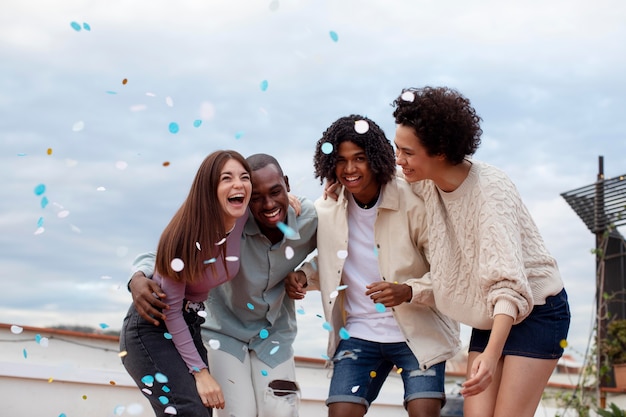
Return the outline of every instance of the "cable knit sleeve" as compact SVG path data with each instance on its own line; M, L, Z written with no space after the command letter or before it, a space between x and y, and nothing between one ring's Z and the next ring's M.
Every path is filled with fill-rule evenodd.
M495 171L482 183L479 191L481 207L476 207L479 213L478 236L480 249L478 255L478 275L483 292L487 295L487 307L491 317L500 314L505 314L515 318L515 324L520 322L529 314L533 306L532 292L526 275L523 242L523 222L519 219L523 211L523 204L517 190L508 177L499 171Z

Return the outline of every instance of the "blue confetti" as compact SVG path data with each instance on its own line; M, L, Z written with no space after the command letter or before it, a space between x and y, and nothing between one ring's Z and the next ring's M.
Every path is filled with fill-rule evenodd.
M253 310L255 309L253 308L255 308L253 304L249 303L247 303L247 305L248 309Z
M169 132L173 134L175 134L179 132L179 126L177 123L173 122L171 122L168 127Z
M297 313L301 315L304 315L305 314L305 310L301 307L297 309Z
M278 221L277 226L282 233L288 238L293 238L296 234L296 232L291 228L283 222L279 222Z
M28 355L27 352L27 351L24 347L23 352L23 357L26 359Z
M37 343L39 344L40 343L42 338L40 334L36 334L35 337L36 344Z
M108 90L107 92L106 90L106 93L111 95L115 95L118 93L115 91Z
M339 332L339 335L341 339L346 340L350 338L349 332L344 328L342 327Z
M332 330L332 325L330 323L326 322L324 322L322 326L325 330L330 331Z
M243 131L239 131L235 133L235 139L237 139L237 140L244 136L244 132Z
M166 339L170 340L172 339L172 335L170 333L166 332L164 334L164 338L166 338Z
M163 374L159 372L158 371L155 375L155 378L157 382L162 383L167 383L168 381L168 377Z
M321 146L321 151L325 154L331 154L333 151L333 145L331 144L332 143L326 142Z
M163 385L162 387L162 391L168 393L172 390L166 385Z
M41 207L44 208L48 205L49 201L47 197L44 196L41 200Z
M87 23L84 22L83 25L83 29L85 29L87 31L91 31L91 26Z
M151 386L154 382L154 377L151 375L145 375L145 376L141 378L141 382L145 384L145 385L149 385Z
M332 41L337 42L338 42L338 34L334 31L330 31L329 33L332 40Z
M42 195L45 192L46 188L47 187L43 184L40 184L36 186L34 190L35 195L40 196L38 195Z
M44 218L42 217L40 217L37 222L37 227L42 227L44 223Z
M194 119L193 126L196 128L200 127L202 123L202 120L196 119L195 121Z
M260 87L261 91L266 91L268 88L269 84L267 80L263 80L260 84Z
M72 21L70 24L73 29L78 32L79 31L81 30L81 25L79 23Z
M18 153L17 155L18 157L22 157L28 155L25 153Z
M98 325L102 328L100 329L105 329L109 327L109 325L105 323L101 323Z
M272 348L270 352L270 355L273 355L279 350L280 346L276 346Z
M169 403L169 399L168 398L164 396L161 396L158 398L160 402L164 405Z
M269 333L266 329L262 329L259 333L259 337L262 339L266 339L269 335Z
M58 416L61 417L67 417L65 413L62 413Z
M203 261L204 264L209 264L214 263L216 262L216 258L211 258L211 259Z
M262 370L261 373L263 376L268 376L268 372L266 370Z
M386 308L383 303L375 303L375 307L377 312L381 313L385 312Z

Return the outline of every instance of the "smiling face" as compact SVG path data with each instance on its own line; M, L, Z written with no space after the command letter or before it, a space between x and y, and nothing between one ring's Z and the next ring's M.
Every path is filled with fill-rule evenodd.
M262 168L252 171L252 195L249 206L252 214L263 233L268 236L279 232L282 238L282 234L276 225L280 222L286 223L289 204L289 200L288 193L290 189L287 177L282 175L274 164L268 164Z
M394 141L396 149L396 162L402 169L405 179L409 182L413 182L425 179L432 179L437 166L439 165L440 158L428 155L427 151L420 141L412 127L402 125L398 125L396 129L396 133Z
M217 189L217 197L224 213L225 227L227 231L233 227L237 219L244 215L251 197L252 187L250 175L241 163L234 159L229 159L224 165L220 173L219 183Z
M345 141L339 144L335 169L335 173L338 180L354 197L358 201L362 203L367 203L374 199L378 193L380 186L376 180L366 156L365 150L354 143L350 141Z

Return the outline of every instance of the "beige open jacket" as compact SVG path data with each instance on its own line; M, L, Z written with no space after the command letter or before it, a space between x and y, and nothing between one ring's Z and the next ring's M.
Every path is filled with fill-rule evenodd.
M381 280L403 284L420 283L415 287L423 290L429 279L427 257L427 234L423 201L413 193L408 184L403 179L395 178L382 188L375 228L375 236ZM342 272L345 258L337 256L338 251L347 251L348 245L347 192L341 189L337 200L320 198L315 203L318 216L317 247L318 253L316 259L300 267L307 277L307 290L320 290L326 321L332 325L328 342L328 357L332 358L340 340L338 332L345 323L345 312L343 308L343 291L339 291L339 296L333 298L330 294L342 284ZM421 304L418 300L432 299L432 295L418 294L414 292L412 300L392 308L393 314L411 349L423 370L454 356L460 350L459 324L440 313L433 305Z

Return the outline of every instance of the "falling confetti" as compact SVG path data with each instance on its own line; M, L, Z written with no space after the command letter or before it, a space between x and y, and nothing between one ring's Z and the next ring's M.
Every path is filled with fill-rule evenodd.
M358 385L354 386L353 386L351 390L352 393L356 393L358 390L360 386Z
M220 241L216 242L216 246L219 246L226 242L226 238L222 238Z
M280 346L277 346L273 347L270 351L270 355L273 355L279 350Z
M173 122L171 122L168 127L169 132L173 134L175 134L179 132L179 126L177 123Z
M217 350L220 348L221 344L219 340L214 339L210 339L208 343L212 350Z
M332 143L326 142L321 146L321 151L325 154L331 154L333 151L333 145L331 144Z
M184 268L184 262L179 258L174 258L170 263L170 267L171 267L173 271L178 272L182 271Z
M236 256L226 256L225 259L227 262L235 262L239 260L240 259Z
M560 347L564 349L565 348L569 345L568 344L567 340L563 339L560 342Z
M193 123L193 127L197 128L201 126L202 122L202 120L196 119Z
M240 139L244 136L244 132L243 131L239 131L235 133L235 139Z
M34 190L35 195L40 196L38 195L42 195L45 192L46 188L44 184L40 184L36 186Z
M329 33L330 37L333 42L338 42L338 34L334 31L330 31Z
M99 325L101 329L106 329L110 326L108 324L104 323L100 323Z
M268 374L269 373L265 370L262 370L261 373L263 376L267 376Z
M122 84L125 85L126 85L128 81L125 77L122 81Z
M106 188L104 186L101 186L97 187L96 191L103 192L101 191L106 191Z
M330 323L326 322L324 322L322 326L325 330L330 331L332 331L332 325Z
M197 242L196 240L195 245L197 249L198 250L200 251L201 250L201 246L199 242Z
M398 368L396 371L397 374L401 374L403 370L403 368Z
M91 26L87 23L84 22L83 25L83 29L87 31L91 31Z
M40 202L42 208L45 208L49 203L49 202L48 198L44 196L43 198L42 196L41 202L41 204Z
M170 96L166 97L165 101L166 101L167 106L172 107L174 106L173 100Z
M346 340L350 338L349 332L344 328L342 327L339 331L339 335L341 339Z
M303 307L299 307L296 311L297 311L297 314L304 315L305 313L305 311Z
M381 303L375 303L375 307L377 312L382 313L384 313L386 309L385 305Z
M295 254L294 250L291 246L287 246L285 249L285 258L288 260L292 259Z
M279 222L278 221L277 226L282 233L288 238L292 238L296 236L296 232L290 227L284 223L283 222Z
M401 95L401 99L408 102L413 102L415 98L415 94L411 91L406 91Z
M170 340L172 339L172 335L170 333L166 332L164 334L164 338Z
M267 91L269 84L267 80L264 80L260 83L260 87L261 91Z
M74 123L72 127L72 131L77 132L81 131L84 129L85 125L83 121L78 121Z
M79 31L82 29L81 25L78 23L74 21L73 20L70 24L71 28L78 32Z
M53 151L52 148L48 148L47 151L47 155L52 155Z
M377 374L376 371L371 371L370 373L370 377L372 378L376 378Z
M367 121L363 120L357 120L354 127L355 131L360 134L365 134L369 129L369 124Z
M169 161L165 161L161 164L165 167L167 167L171 164L170 163Z
M26 359L28 355L27 352L27 351L24 347L23 352L23 357Z
M338 296L338 292L339 291L335 290L331 292L329 296L331 300L332 299L333 299L337 297Z
M337 291L341 291L347 289L348 287L348 285L339 285L341 286L337 286L336 289Z
M57 215L58 218L66 218L71 213L67 210L62 210L58 212Z
M87 400L87 395L82 395L82 399L85 400Z
M259 333L259 337L262 339L266 339L269 335L269 333L266 329L262 329Z
M155 375L155 377L156 381L163 384L168 382L168 380L167 376L159 372L158 371Z
M341 250L337 251L337 257L340 259L346 259L348 255L348 254L347 250Z
M216 262L216 258L213 258L203 261L203 264L209 264L214 263Z
M159 398L158 398L160 402L164 405L169 403L169 399L167 397L163 396L159 396Z
M12 325L10 329L11 329L11 333L16 334L21 334L23 332L23 328L19 326L15 325Z
M173 406L169 406L164 409L164 413L171 415L177 415L177 411Z
M247 305L248 309L253 310L255 309L253 308L255 308L253 304L249 303L247 303Z
M124 170L127 169L128 165L128 163L124 161L119 161L117 162L116 163L116 168L120 170Z
M151 375L145 375L145 376L141 378L141 382L145 385L149 387L153 386L154 381L154 377Z

